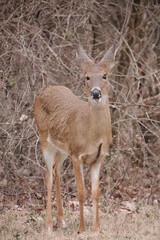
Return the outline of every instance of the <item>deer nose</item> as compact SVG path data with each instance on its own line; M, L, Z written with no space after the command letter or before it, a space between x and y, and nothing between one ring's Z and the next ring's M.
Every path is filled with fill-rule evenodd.
M91 94L92 98L96 100L96 99L100 99L101 97L101 90L97 88L95 88L91 90Z

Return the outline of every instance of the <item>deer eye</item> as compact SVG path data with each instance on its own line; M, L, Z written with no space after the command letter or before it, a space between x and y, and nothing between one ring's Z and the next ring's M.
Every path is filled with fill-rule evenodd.
M104 80L106 80L106 74L104 74L103 77Z
M87 81L91 79L90 78L89 76L86 76L86 79Z

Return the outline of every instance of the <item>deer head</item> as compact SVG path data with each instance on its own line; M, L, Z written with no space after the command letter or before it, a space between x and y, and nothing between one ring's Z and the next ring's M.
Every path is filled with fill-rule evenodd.
M85 88L89 103L94 106L101 106L105 104L106 102L107 97L109 89L109 85L108 76L110 71L114 65L116 50L115 52L115 47L114 45L108 49L103 57L100 62L96 63L88 57L84 49L80 46L79 45L78 54L78 58L82 68L84 77L85 79Z

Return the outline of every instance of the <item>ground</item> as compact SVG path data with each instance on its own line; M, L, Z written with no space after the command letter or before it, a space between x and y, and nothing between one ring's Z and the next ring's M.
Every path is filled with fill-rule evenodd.
M24 206L20 207L16 205L10 209L4 209L0 214L0 239L5 240L18 240L22 239L31 240L59 239L63 240L74 239L81 240L85 239L87 240L91 239L126 240L160 240L160 209L158 205L155 206L147 205L140 206L138 207L131 203L127 202L122 206L116 209L111 206L106 207L105 211L100 210L100 219L101 229L99 233L92 233L92 211L91 207L85 206L85 212L86 232L82 234L78 235L77 233L79 218L79 212L75 202L72 202L65 210L65 218L67 225L67 229L63 230L58 230L56 227L56 212L53 208L53 215L54 227L52 235L49 237L45 230L45 209L40 207L34 208L30 207L30 208Z

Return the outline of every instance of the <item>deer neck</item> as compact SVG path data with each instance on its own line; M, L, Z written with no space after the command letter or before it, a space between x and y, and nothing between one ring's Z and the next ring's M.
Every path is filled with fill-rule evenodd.
M105 105L101 106L96 106L98 107L92 106L90 104L89 109L89 123L90 135L93 137L99 137L104 136L102 135L106 133L109 123L110 125L110 118L109 105L108 100Z

